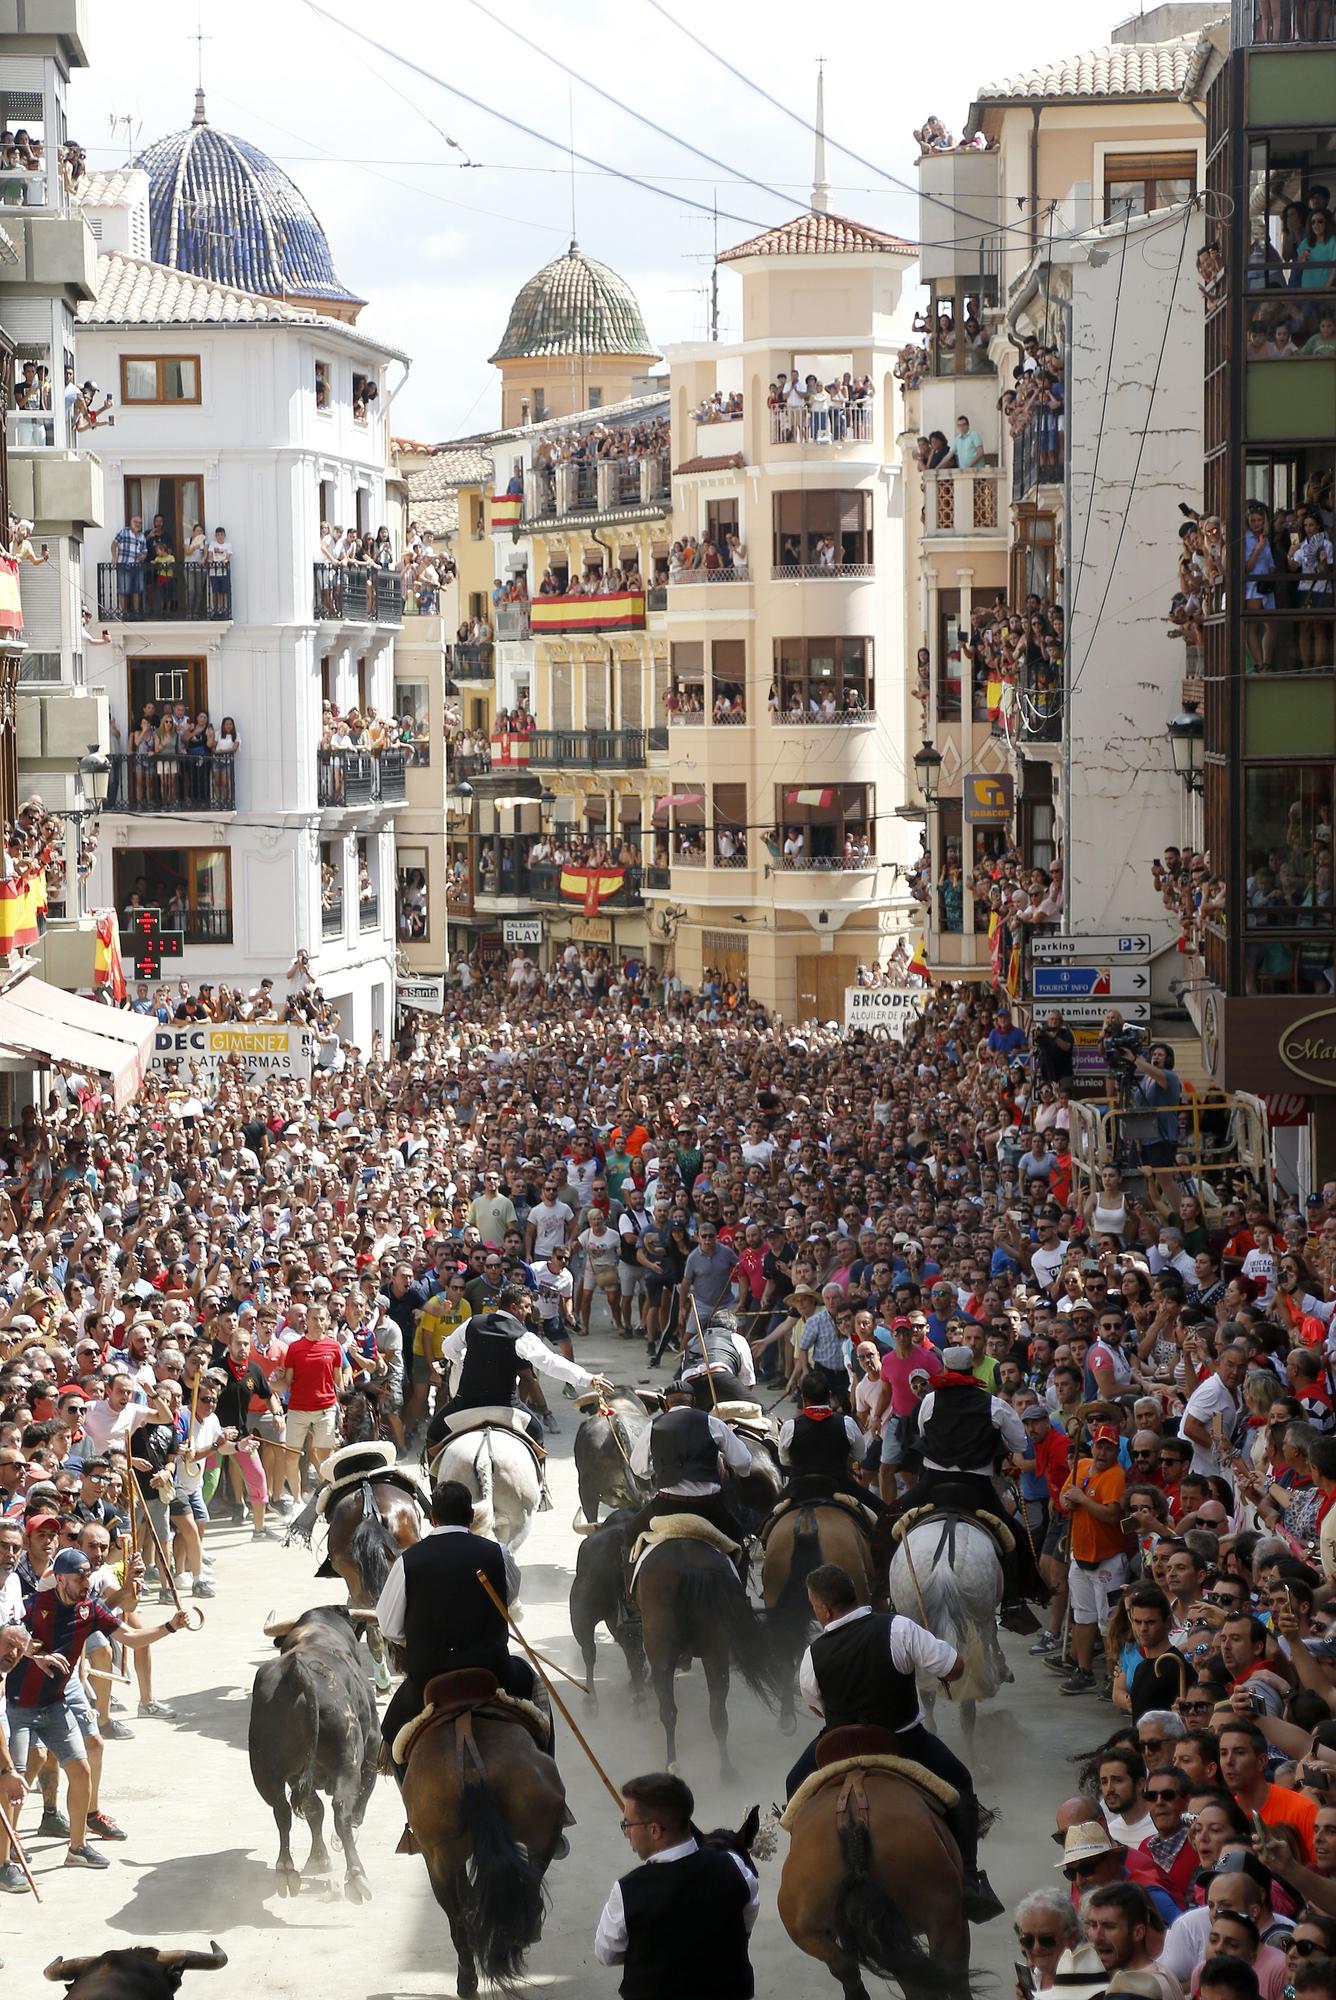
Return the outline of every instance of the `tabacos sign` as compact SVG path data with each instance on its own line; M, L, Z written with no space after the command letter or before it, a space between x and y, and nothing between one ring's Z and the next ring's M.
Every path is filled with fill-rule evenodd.
M1284 1031L1277 1046L1280 1060L1289 1071L1306 1082L1330 1089L1336 1089L1336 1009L1327 1008L1302 1017Z

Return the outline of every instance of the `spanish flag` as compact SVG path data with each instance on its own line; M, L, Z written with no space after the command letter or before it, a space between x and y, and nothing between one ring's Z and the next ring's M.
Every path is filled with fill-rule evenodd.
M510 494L493 494L491 504L492 528L498 530L517 527L522 516L522 496Z
M46 906L44 870L33 874L15 874L0 880L0 955L9 955L15 950L35 945L39 938L38 911Z
M93 988L107 988L114 1003L120 1005L125 999L127 992L119 943L118 921L114 910L104 910L96 913Z
M6 555L0 555L0 630L10 632L21 632L24 624L21 606L18 561Z
M559 886L562 896L583 899L585 914L591 916L597 913L601 897L614 895L624 882L625 870L587 867L568 867L562 869Z
M528 766L531 754L531 742L527 735L508 732L496 732L491 738L492 767L505 766Z
M795 806L811 806L823 808L829 808L835 802L835 787L815 788L800 788L786 789L785 796L785 804Z
M645 624L645 597L643 592L616 592L595 597L580 595L539 596L532 599L529 607L531 631L535 634L574 632L614 629L642 629Z
M907 968L907 976L917 977L930 984L932 979L926 958L925 936L921 933L916 943Z
M1012 944L1009 956L1005 983L1008 995L1014 1000L1019 996L1021 980L1021 948L1018 940Z

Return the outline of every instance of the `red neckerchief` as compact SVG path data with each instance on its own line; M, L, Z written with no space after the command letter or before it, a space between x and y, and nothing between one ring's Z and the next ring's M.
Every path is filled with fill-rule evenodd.
M930 1386L936 1389L948 1386L966 1386L976 1389L982 1389L985 1385L972 1374L965 1374L952 1370L944 1369Z
M1336 1503L1336 1485L1331 1490L1323 1495L1318 1507L1316 1520L1319 1533L1326 1517Z
M815 1422L822 1422L835 1414L833 1408L829 1405L816 1407L804 1405L801 1414Z
M1229 1684L1232 1691L1240 1686L1257 1673L1265 1671L1274 1671L1265 1658L1254 1662L1241 1673L1233 1677Z

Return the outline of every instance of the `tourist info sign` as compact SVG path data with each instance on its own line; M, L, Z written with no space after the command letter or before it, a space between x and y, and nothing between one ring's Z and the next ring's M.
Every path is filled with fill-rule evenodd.
M1061 1003L1068 999L1116 999L1149 997L1151 977L1148 967L1134 963L1089 965L1068 963L1055 965L1034 964L1030 970L1032 993L1036 1002L1047 1000Z

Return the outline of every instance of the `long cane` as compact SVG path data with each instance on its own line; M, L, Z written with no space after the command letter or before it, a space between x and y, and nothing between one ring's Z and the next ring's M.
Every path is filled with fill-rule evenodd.
M901 1538L901 1545L906 1555L910 1575L921 1616L921 1621L925 1630L932 1631L929 1620L914 1561L910 1544L910 1530L906 1529ZM950 1684L944 1677L940 1682L948 1700L954 1700Z
M5 1807L0 1804L0 1827L8 1838L12 1851L35 1898L40 1902L41 1898L15 1825L10 1819Z
M551 1700L559 1710L620 1812L623 1805L622 1796L614 1786L543 1667L539 1656L529 1644L504 1603L482 1570L477 1573L477 1579L496 1608L501 1613L535 1667L547 1690Z
M184 1606L176 1585L174 1573L168 1560L146 1504L141 1501L143 1507L144 1521L156 1553L160 1577L172 1596L176 1609L188 1622L192 1614L198 1619L198 1624L187 1629L201 1630L205 1622L203 1613L198 1605Z
M697 1336L699 1340L710 1396L713 1413L718 1415L718 1400L715 1388L704 1334L694 1293L690 1301L692 1312L695 1318Z

